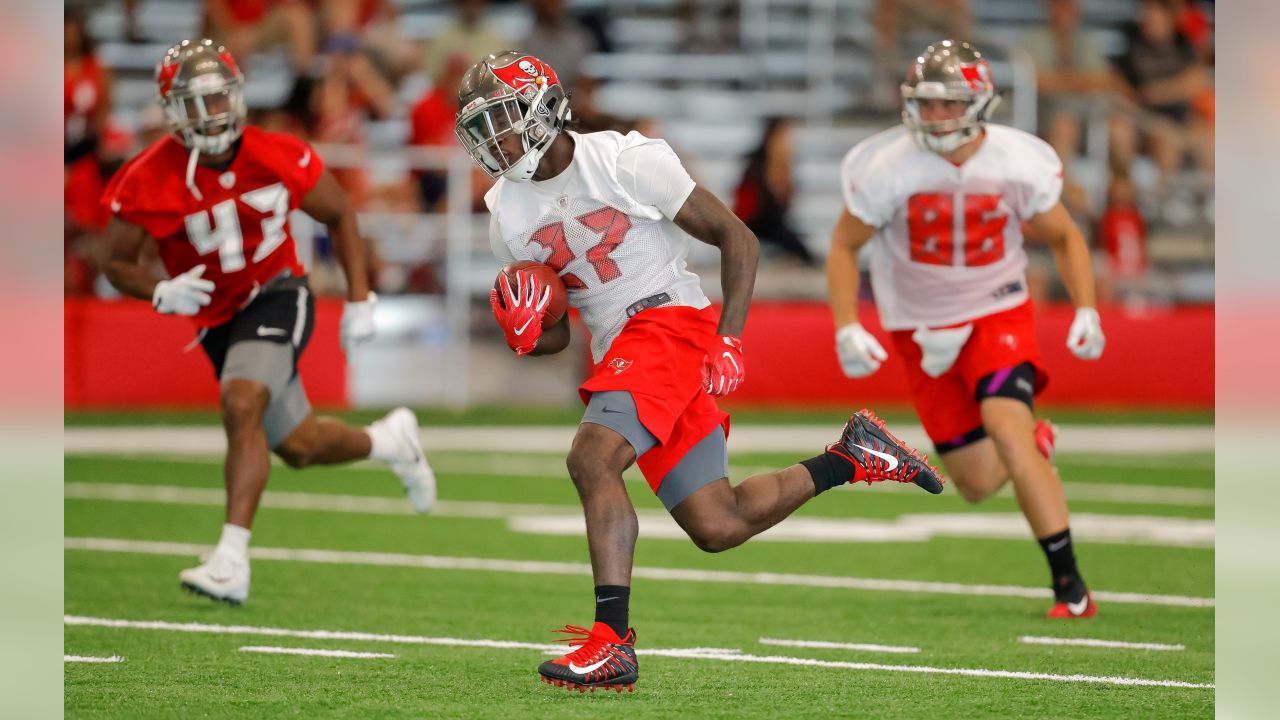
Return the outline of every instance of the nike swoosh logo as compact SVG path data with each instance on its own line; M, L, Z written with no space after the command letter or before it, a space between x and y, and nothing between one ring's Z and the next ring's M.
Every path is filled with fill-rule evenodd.
M1054 543L1050 543L1047 549L1051 552L1055 552L1059 550L1066 545L1070 540L1064 537L1063 539Z
M532 317L526 320L526 321L521 327L514 330L515 335L518 336L522 335L524 331L528 328L533 319Z
M1084 613L1088 606L1089 599L1087 595L1077 603L1068 602L1067 607L1070 613L1075 616L1078 616Z
M311 158L311 151L307 150L302 158L298 162L298 167L304 168L308 166Z
M616 600L620 596L610 596L612 597L602 598L597 597L596 602L601 603L611 600Z
M263 326L259 326L256 331L258 336L283 336L287 334L286 330L278 328L271 328Z
M898 467L899 463L898 459L895 457L886 453L874 450L870 448L854 443L854 446L860 448L889 463L888 471L892 471Z
M580 674L586 674L602 667L609 660L609 656L593 664L581 668L570 661L569 668L572 672Z

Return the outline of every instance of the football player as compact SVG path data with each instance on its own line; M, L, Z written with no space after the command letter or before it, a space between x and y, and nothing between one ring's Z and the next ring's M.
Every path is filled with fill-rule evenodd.
M108 280L124 294L150 301L158 313L190 316L220 384L221 410L228 443L224 472L227 495L226 522L216 549L201 565L180 572L181 585L199 594L238 605L248 597L250 576L247 550L253 518L268 476L271 450L294 468L372 458L387 462L401 480L415 509L425 513L435 500L435 479L421 449L416 418L407 408L398 408L366 428L352 427L335 418L314 416L296 368L311 336L315 305L287 223L289 211L299 208L327 226L347 278L348 296L341 322L342 343L346 351L374 335L374 294L368 289L364 241L358 233L354 208L313 149L299 139L247 126L242 74L226 49L206 40L184 41L168 50L156 69L157 94L171 135L160 139L129 161L109 183L102 200L110 206ZM153 238L169 277L161 278L138 259L146 239Z
M814 495L844 482L910 481L933 493L941 492L942 480L915 451L892 436L869 410L852 415L839 440L815 457L778 471L751 476L735 487L727 481L727 416L713 400L736 389L745 377L742 334L753 287L759 249L757 239L716 197L693 181L665 141L610 131L581 134L564 127L570 116L567 96L553 69L534 56L506 50L489 56L469 69L460 87L456 131L462 145L496 182L487 195L492 250L501 262L537 261L555 268L592 336L593 371L578 392L587 409L567 456L567 469L583 503L594 582L595 623L590 629L568 625L570 653L539 666L543 681L570 688L634 688L638 670L628 612L637 518L623 483L622 472L637 461L652 490L697 546L711 553L729 549L781 521ZM530 272L517 270L514 282L502 274L490 300L509 347L519 355L542 355L563 351L570 339L567 315L543 330L550 290ZM713 309L685 262L689 242L685 234L720 248L724 302L720 313Z
M1089 617L1097 611L1076 565L1062 487L1050 462L1054 443L1054 427L1033 417L1033 399L1048 380L1037 349L1025 274L1022 224L1048 242L1077 311L1066 344L1081 359L1097 360L1106 344L1097 311L1089 251L1083 236L1061 203L1062 164L1049 144L1021 130L987 123L997 99L988 63L970 44L944 41L927 48L914 63L902 88L903 124L858 143L842 161L844 208L833 231L827 271L838 353L844 373L853 378L872 374L888 356L886 350L858 323L859 250L870 242L870 275L881 320L905 362L917 413L963 498L976 504L1013 480L1017 500L1049 562L1055 600L1048 617Z

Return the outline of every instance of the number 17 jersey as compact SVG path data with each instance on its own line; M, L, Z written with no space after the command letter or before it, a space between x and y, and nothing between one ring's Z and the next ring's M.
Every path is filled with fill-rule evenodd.
M1062 189L1062 166L1053 148L1037 137L1014 128L988 124L981 147L964 163L957 167L935 153L920 149L903 126L884 131L856 145L842 161L842 188L847 211L877 230L870 243L870 279L883 326L890 331L958 324L1013 308L1028 301L1021 223L1056 206Z
M572 162L563 172L549 180L515 183L501 178L484 197L491 213L490 240L495 256L503 263L531 260L553 266L565 284L570 305L578 309L592 335L591 352L598 364L642 300L645 306L687 306L699 309L710 305L697 276L685 267L690 239L672 220L695 186L666 142L632 132L627 135L605 131L587 134L569 133L575 144Z

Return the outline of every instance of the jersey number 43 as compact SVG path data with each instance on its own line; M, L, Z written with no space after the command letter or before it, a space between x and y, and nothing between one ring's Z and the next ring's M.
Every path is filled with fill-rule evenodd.
M1004 256L1004 230L1008 220L1007 215L997 215L1001 196L997 194L982 194L960 195L963 205L961 223L956 225L956 195L937 193L919 193L908 199L908 226L911 260L920 263L949 266L956 265L956 253L961 253L962 265L973 267L987 265L997 262Z
M202 210L185 217L187 236L201 256L218 250L222 273L229 273L241 270L245 267L244 240L238 217L235 198L216 203L209 211ZM268 214L261 222L261 241L253 254L253 262L258 262L272 253L286 238L285 226L289 208L289 191L282 182L274 184L241 194L240 200L258 212Z

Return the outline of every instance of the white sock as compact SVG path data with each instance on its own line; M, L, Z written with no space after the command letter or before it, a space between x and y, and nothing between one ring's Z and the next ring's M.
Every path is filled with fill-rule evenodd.
M239 561L247 561L248 546L251 534L249 529L228 523L224 524L219 542L215 552L224 553Z
M385 423L377 422L364 428L371 440L371 449L369 458L386 462L396 462L401 460L401 444L393 432Z

